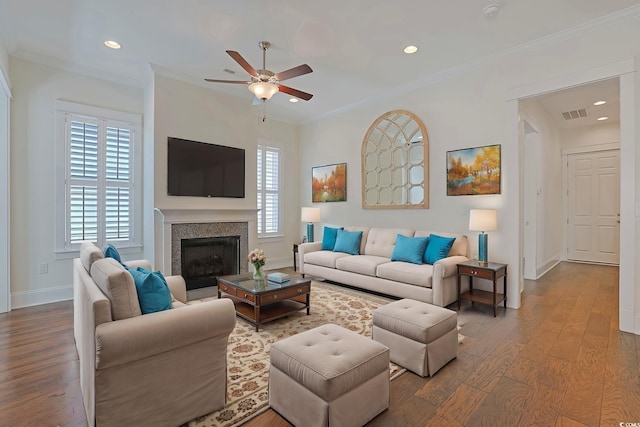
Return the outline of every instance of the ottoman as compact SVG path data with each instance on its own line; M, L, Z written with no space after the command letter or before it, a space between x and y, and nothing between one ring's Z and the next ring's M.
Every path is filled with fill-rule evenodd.
M389 407L389 350L386 346L334 324L327 324L278 341L271 346L269 378L269 405L291 423L299 427L322 426L362 426Z
M383 306L373 311L373 321L372 338L390 348L390 360L423 377L433 375L442 367L451 360L457 357L457 315L455 311L430 304L409 299L402 299Z

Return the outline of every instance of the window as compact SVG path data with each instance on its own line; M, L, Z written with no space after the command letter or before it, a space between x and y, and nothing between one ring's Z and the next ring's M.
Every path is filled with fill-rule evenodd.
M263 145L258 145L257 156L257 180L258 238L272 237L281 234L280 211L280 177L281 157L280 150L274 147Z
M136 220L139 216L141 193L134 185L141 168L136 162L139 157L137 153L141 138L139 116L59 101L57 115L59 129L58 136L64 139L56 146L65 153L57 158L64 164L64 181L59 187L64 195L64 205L58 213L60 234L58 244L63 251L76 250L81 242L87 240L96 242L102 248L107 242L123 248L139 245L141 239Z

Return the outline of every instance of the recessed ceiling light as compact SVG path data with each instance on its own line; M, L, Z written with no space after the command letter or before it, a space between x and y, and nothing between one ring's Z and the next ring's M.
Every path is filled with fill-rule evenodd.
M418 47L413 45L408 45L410 46L407 46L403 49L404 53L408 54L412 54L418 51Z
M593 103L594 106L598 106L606 104L606 101L602 100L600 100Z
M111 40L107 40L104 42L105 46L106 46L112 49L120 49L121 47L121 46L117 41Z
M289 102L294 103L300 102L299 101L299 99L295 98L293 98L293 97L289 99Z
M608 117L606 116L601 116L603 117L598 117L597 120L599 121L603 121L608 119Z

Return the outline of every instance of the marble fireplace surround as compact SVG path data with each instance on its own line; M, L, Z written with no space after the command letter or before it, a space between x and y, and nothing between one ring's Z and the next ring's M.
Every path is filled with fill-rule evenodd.
M249 249L255 247L257 232L257 209L251 209L161 209L155 208L156 245L155 252L156 268L166 275L181 274L181 247L180 240L184 238L217 237L236 235L240 235L240 272L248 272L248 263L246 259Z

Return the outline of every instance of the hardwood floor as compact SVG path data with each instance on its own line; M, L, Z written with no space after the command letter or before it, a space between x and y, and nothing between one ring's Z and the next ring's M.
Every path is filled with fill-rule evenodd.
M618 426L620 422L640 423L640 336L618 332L618 268L568 263L561 263L539 281L526 281L520 310L500 309L495 319L490 306L463 304L459 317L465 323L460 332L467 337L458 350L458 357L443 368L432 378L421 378L411 373L405 373L391 383L391 406L367 425L372 426L563 426ZM16 310L0 315L0 426L86 426L86 422L79 385L79 371L72 330L72 303L69 301ZM269 410L244 425L277 427L291 425L274 411Z

